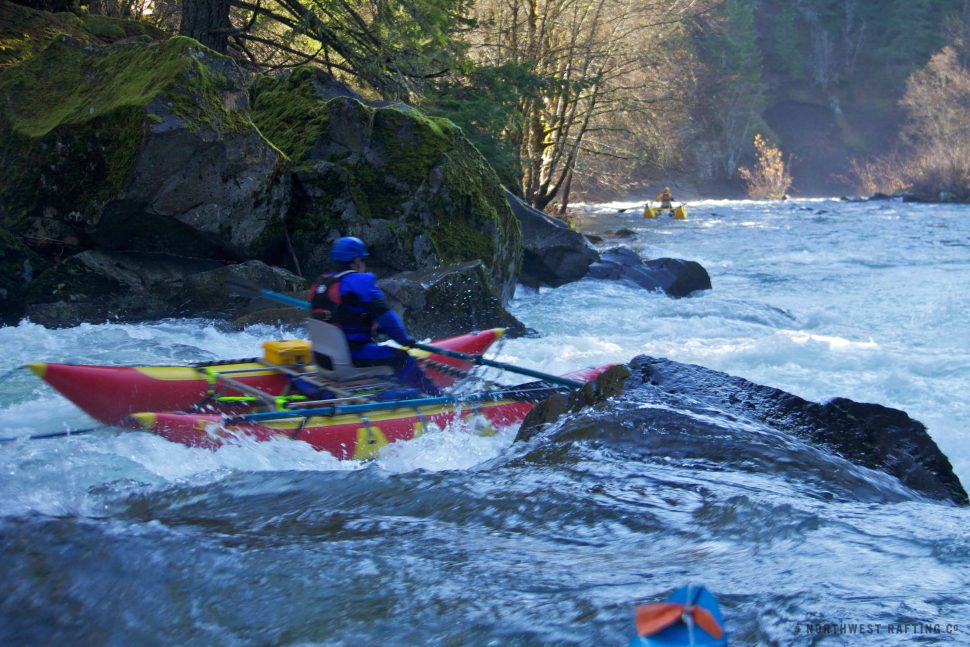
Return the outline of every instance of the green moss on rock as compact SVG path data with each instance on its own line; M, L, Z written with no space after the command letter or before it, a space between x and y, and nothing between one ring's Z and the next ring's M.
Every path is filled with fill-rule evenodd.
M96 15L41 11L7 1L0 1L0 70L23 61L41 51L55 38L65 35L84 43L100 45L127 38L140 36L158 40L168 37L162 31L144 22L114 18Z
M176 37L163 42L128 41L103 48L92 48L65 36L57 36L43 52L0 73L0 164L5 171L0 180L0 213L8 227L21 227L27 218L50 212L81 224L92 220L103 202L119 193L126 184L149 127L163 118L156 113L163 108L194 128L219 124L229 128L244 128L249 121L224 108L220 93L226 88L226 76L210 67L211 63L232 65L231 61L206 50L190 38Z
M473 258L480 258L492 267L508 268L514 276L518 274L522 236L520 227L509 207L500 183L494 171L467 140L462 139L459 145L446 155L447 161L443 166L444 182L449 189L432 203L437 225L431 228L429 234L442 263L456 263ZM486 231L495 235L482 236Z
M313 70L299 70L282 79L260 78L252 92L252 119L261 132L291 159L298 169L297 177L305 196L294 200L292 224L296 239L304 242L303 256L319 256L318 247L336 234L368 232L379 238L382 260L397 270L427 267L428 259L417 260L415 246L418 235L427 233L439 264L454 263L482 259L505 300L510 295L521 252L521 232L493 170L453 123L445 119L429 117L403 104L369 105L353 97L320 98L319 88L327 83ZM397 243L387 243L387 232Z
M299 68L282 81L264 76L258 77L251 90L252 112L253 122L264 136L295 163L305 160L313 144L326 129L329 122L329 106L318 97L313 87L316 72L308 68Z
M207 64L194 55L204 49L194 40L183 37L172 38L162 43L127 42L101 49L90 50L77 41L63 36L55 39L42 54L4 72L0 79L0 90L7 98L4 107L4 116L13 132L32 137L42 137L60 126L86 123L124 107L145 107L158 96L169 102L174 113L191 124L225 113L219 93L225 86L225 78L213 73ZM207 55L219 58L215 53L204 50Z
M349 193L358 211L364 218L392 216L408 200L460 134L459 129L446 120L426 117L416 110L404 106L370 107L351 97L321 99L315 86L319 79L319 72L301 68L282 80L261 77L252 89L252 118L261 133L291 159L297 167L310 168L313 161L321 160L340 166L348 171L346 187L332 186L333 177L327 177L327 187L336 191L335 196Z

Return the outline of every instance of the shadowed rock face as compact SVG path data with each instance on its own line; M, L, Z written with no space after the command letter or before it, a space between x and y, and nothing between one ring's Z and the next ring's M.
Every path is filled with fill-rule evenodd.
M232 297L226 283L228 277L238 278L270 290L285 292L303 289L304 281L290 272L255 261L226 266L216 262L152 254L89 250L75 255L56 266L30 285L33 303L27 306L26 313L33 322L50 327L68 326L83 322L101 323L106 320L145 321L174 316L208 316L216 318L233 318L247 311L250 299ZM300 313L299 320L305 316L305 311L289 308Z
M702 460L743 470L780 472L830 497L829 489L862 500L906 500L908 494L891 480L880 481L867 472L854 472L842 461L887 474L912 491L936 499L967 505L968 497L949 461L926 431L925 426L900 410L839 398L823 403L811 402L775 388L760 385L724 373L663 358L638 356L629 363L630 375L619 397L591 412L582 412L560 425L547 428L546 424L593 402L580 396L554 396L536 406L523 424L515 440L529 440L541 433L546 434L536 447L560 445L574 441L607 443L630 454L630 460Z
M545 285L556 287L584 278L591 264L598 259L599 255L584 235L572 230L562 221L548 216L539 210L532 207L506 189L505 195L522 228L523 238L523 266L519 279L523 284L532 286Z
M278 152L246 119L248 76L230 61L181 36L161 42L129 40L98 48L61 36L36 55L0 73L0 157L6 170L0 181L0 215L5 225L27 241L79 250L173 253L219 260L237 260L262 255L282 242L282 223L289 199L289 181Z

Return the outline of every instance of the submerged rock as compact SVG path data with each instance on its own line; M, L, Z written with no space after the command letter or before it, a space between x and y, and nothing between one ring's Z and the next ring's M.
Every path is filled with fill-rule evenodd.
M966 504L968 496L947 458L929 435L925 426L901 411L874 404L857 403L840 397L824 403L811 402L775 388L759 385L743 379L699 366L679 363L668 359L639 356L629 364L634 376L628 381L626 397L642 399L651 391L660 392L665 402L684 406L693 411L708 412L765 425L832 452L855 464L889 474L914 491L935 498Z
M629 363L630 374L620 395L594 411L582 411L556 425L546 425L578 409L560 395L538 404L523 424L516 441L535 439L525 451L526 461L562 462L575 442L608 447L630 461L655 462L665 469L672 464L707 471L723 469L775 474L800 485L813 496L830 499L836 496L865 501L899 501L911 499L912 493L966 505L969 497L947 459L921 424L900 410L838 398L824 403L811 402L775 388L760 385L718 371L661 358L638 356Z
M707 290L712 288L710 277L705 269L697 262L671 258L644 260L631 249L624 247L616 247L601 254L599 260L590 266L588 275L592 278L630 281L645 289L661 291L671 297L685 297L698 290Z

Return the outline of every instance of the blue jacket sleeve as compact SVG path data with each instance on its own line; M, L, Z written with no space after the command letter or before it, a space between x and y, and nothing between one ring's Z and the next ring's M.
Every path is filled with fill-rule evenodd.
M380 331L392 338L393 340L402 345L406 345L410 341L410 337L401 318L394 311L390 309L376 319Z

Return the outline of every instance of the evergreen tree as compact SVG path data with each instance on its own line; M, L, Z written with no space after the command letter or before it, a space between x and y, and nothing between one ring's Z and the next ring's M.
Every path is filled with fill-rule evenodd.
M702 52L707 68L700 86L706 107L702 112L701 119L705 126L706 135L719 143L720 149L714 153L719 171L715 174L721 177L733 177L756 132L768 130L760 115L767 105L762 75L762 55L758 44L754 18L756 5L755 0L725 0L719 11L705 16L699 22L699 29L695 41Z

